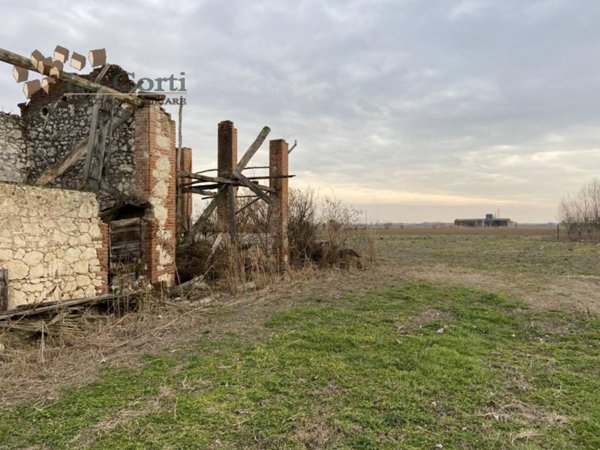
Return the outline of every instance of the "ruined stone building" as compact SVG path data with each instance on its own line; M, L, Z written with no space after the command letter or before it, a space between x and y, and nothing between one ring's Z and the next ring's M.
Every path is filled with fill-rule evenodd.
M43 186L36 186L41 175L66 157L77 143L88 138L98 95L84 92L57 80L48 93L40 90L26 103L20 104L20 115L0 113L0 273L6 273L8 298L2 298L0 285L0 308L9 309L46 300L58 301L100 295L107 292L112 282L125 276L133 278L143 276L151 283L175 284L175 251L178 226L187 226L191 216L191 200L187 198L177 201L177 162L180 170L191 171L191 149L182 149L181 155L177 154L175 124L168 113L156 102L147 101L123 124L110 130L106 140L105 158L101 178L94 187L83 183L86 159L82 158L63 173ZM129 92L134 84L119 66L112 66L100 82L121 92ZM101 112L123 108L113 97L105 100L109 107ZM98 69L86 76L93 81L98 75Z

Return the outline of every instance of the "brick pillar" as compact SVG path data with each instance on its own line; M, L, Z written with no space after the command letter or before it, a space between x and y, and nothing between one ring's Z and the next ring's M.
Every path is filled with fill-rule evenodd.
M224 121L219 123L218 128L218 176L227 178L231 177L232 172L237 164L238 153L237 138L237 130L234 126L234 123L230 121ZM232 219L230 216L230 209L228 199L225 197L218 202L217 207L218 229L222 232L230 231L229 223ZM235 196L237 192L237 187L229 191ZM237 203L234 197L233 202L235 208Z
M175 278L176 218L176 161L175 124L161 107L155 104L148 104L136 110L134 122L135 130L135 157L134 195L139 202L150 203L143 220L143 229L142 256L145 267L145 275L151 283L162 283L173 286Z
M177 234L184 234L189 231L191 225L192 209L192 192L185 192L183 193L178 193L177 206ZM187 147L183 147L180 157L178 159L180 163L179 170L185 172L192 172L192 149ZM186 177L179 179L179 182L184 185L191 183L191 178Z
M289 263L288 228L288 188L289 180L285 178L270 179L270 187L274 188L277 192L269 194L273 200L271 215L271 232L273 236L274 244L274 251L277 256L278 263L280 270L285 270ZM270 176L279 176L288 175L288 143L284 140L272 140L270 143Z

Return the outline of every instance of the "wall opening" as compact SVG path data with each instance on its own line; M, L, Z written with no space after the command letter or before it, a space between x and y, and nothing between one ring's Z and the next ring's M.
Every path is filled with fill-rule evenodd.
M138 207L129 205L121 209L111 217L108 223L109 227L109 285L116 286L132 282L138 279L143 273L144 268L142 251L143 219L145 208Z

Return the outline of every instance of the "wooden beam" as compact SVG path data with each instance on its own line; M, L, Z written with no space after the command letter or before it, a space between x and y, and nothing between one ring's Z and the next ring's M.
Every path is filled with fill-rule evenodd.
M235 219L236 214L235 195L234 187L230 185L226 187L227 191L227 201L229 220L229 228L231 243L235 243L237 235L236 224L236 217Z
M105 160L106 148L109 143L112 129L111 126L111 110L100 110L101 118L99 125L98 147L96 153L96 162L89 176L88 183L89 187L92 191L97 193L99 191L103 173Z
M111 67L111 64L104 64L104 65L98 75L95 79L94 81L97 83L99 83L104 77L108 71Z
M179 171L178 176L181 178L190 178L204 182L209 182L227 184L237 184L232 179L215 176L211 176L203 175L199 173L192 173L181 171Z
M199 188L192 187L188 189L187 190L187 191L192 193L193 194L200 194L200 195L213 197L217 194L214 192L210 191ZM186 190L185 187L184 190Z
M90 305L118 299L124 296L120 295L104 295L98 297L69 300L57 303L44 303L32 304L30 308L26 309L15 310L4 314L0 314L0 321L21 317L25 317L30 316L67 309L77 306L84 305Z
M239 180L241 184L245 187L249 189L253 192L261 199L270 205L273 204L273 200L267 195L254 183L237 171L233 171L232 176L238 180Z
M45 185L66 172L69 168L79 161L86 153L87 149L88 139L86 138L75 145L73 150L67 154L63 160L51 167L45 170L38 178L35 183L36 185L41 186ZM121 111L120 115L113 117L111 124L114 129L128 121L132 116L134 112L134 107L127 107Z
M88 91L112 95L117 98L136 107L143 106L144 100L134 95L123 93L102 85L86 79L77 75L61 71L59 78L61 80ZM0 60L32 71L38 72L38 68L33 65L31 58L27 58L4 49L0 48Z
M271 130L267 125L261 131L255 140L248 149L239 161L235 169L236 171L240 172L244 170L244 169L258 150L268 136Z
M219 201L227 195L227 187L223 187L211 201L191 228L186 238L186 243L191 243L194 237L201 228L203 224L214 212ZM271 130L269 127L265 126L240 160L234 170L241 173L248 164L268 136Z
M92 161L97 142L96 138L98 130L98 121L102 98L96 98L93 105L87 147L87 153L83 173L82 188L86 187L88 183L90 174Z

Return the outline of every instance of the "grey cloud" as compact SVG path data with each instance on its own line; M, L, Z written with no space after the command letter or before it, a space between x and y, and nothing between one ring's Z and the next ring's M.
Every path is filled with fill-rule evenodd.
M56 0L52 2L3 2L0 11L4 23L0 31L1 46L26 54L35 48L49 52L57 43L84 52L92 48L107 47L109 59L142 76L155 77L186 72L189 105L185 110L185 143L195 148L195 163L199 169L214 165L217 121L233 119L240 130L240 148L249 144L262 125L269 124L277 135L301 142L292 159L292 169L326 188L330 184L350 185L353 191L382 188L406 192L488 198L500 202L514 201L518 221L552 220L560 197L594 174L598 161L600 92L598 86L600 35L596 30L600 17L600 4L591 0L466 0L457 2L409 0L296 1L122 1L110 0L78 3ZM0 103L6 111L24 99L7 66L0 73ZM435 208L412 209L400 206L386 210L384 219L410 221L427 212L435 221ZM473 211L454 205L455 216ZM440 205L440 216L450 213Z

